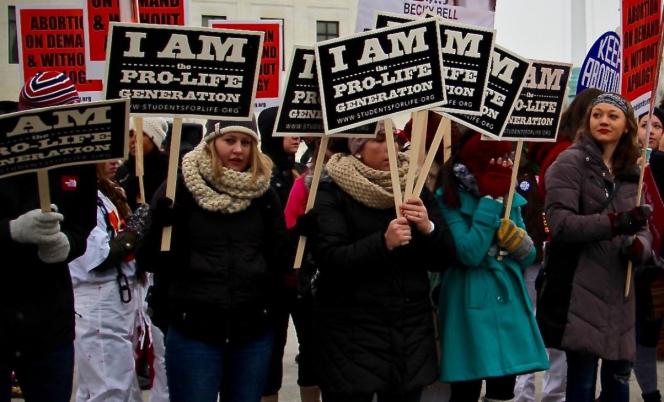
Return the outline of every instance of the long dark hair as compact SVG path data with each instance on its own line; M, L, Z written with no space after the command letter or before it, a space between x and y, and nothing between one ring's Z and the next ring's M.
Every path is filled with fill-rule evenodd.
M126 194L120 185L116 181L104 177L102 173L104 163L97 164L97 180L98 188L104 195L108 197L118 210L120 219L125 220L132 212L128 204Z
M584 120L583 120L594 99L604 92L595 88L588 88L577 94L577 95L566 110L562 113L560 123L558 134L558 139L565 139L571 142L573 142L580 127L582 127Z
M638 126L633 109L630 103L626 101L627 108L626 121L626 131L620 138L612 156L612 171L614 176L626 173L633 169L636 165L640 152L637 133ZM577 135L576 141L589 140L594 142L602 148L593 137L590 128L590 119L593 107L590 107L587 111L584 118L584 123Z

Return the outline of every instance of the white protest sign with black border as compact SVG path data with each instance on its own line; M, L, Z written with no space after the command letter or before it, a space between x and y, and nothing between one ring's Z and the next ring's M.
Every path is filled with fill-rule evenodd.
M106 98L131 98L131 112L139 116L170 115L178 117L211 118L220 119L227 118L250 120L254 106L263 38L263 32L244 31L224 29L156 25L112 23L109 35L106 78Z
M277 137L288 136L300 136L319 137L324 135L324 128L322 110L320 100L314 48L302 46L294 46L291 61L286 83L284 87L275 125L273 136ZM351 137L375 136L376 123L370 123L352 129L345 133L332 134L332 136L344 136Z
M445 103L444 83L438 26L436 19L430 18L393 27L375 30L317 43L315 47L319 85L321 96L325 134L331 134L346 131L354 127L380 120L395 114L432 108Z
M571 73L572 65L567 63L563 63L543 61L533 61L526 75L521 93L515 104L506 126L500 138L501 140L520 141L555 142Z
M490 74L487 87L485 91L485 100L482 110L482 114L478 116L460 113L444 113L447 117L457 122L493 139L498 139L506 126L513 107L521 92L523 82L531 63L528 59L521 57L505 48L495 44L493 52Z
M35 109L0 116L0 177L3 177L57 167L100 162L111 160L126 159L128 155L128 135L129 101L125 99L105 101L91 102Z
M487 28L456 23L433 15L427 15L438 19L439 25L444 78L447 103L439 109L445 112L456 112L468 114L480 115L483 106L485 89L488 81L491 56L494 45L495 31ZM381 28L414 20L401 14L378 12L376 16L376 28Z

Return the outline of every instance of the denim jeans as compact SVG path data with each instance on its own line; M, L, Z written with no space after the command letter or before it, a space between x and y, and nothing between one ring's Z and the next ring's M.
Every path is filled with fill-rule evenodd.
M0 359L0 374L5 379L1 382L0 397L0 402L9 401L10 397L9 381L11 370L14 370L24 395L26 402L69 402L71 397L74 367L74 348L71 342L53 351L45 353L35 353L29 352L6 359L4 351Z
M567 359L568 365L567 378L566 401L571 402L593 402L595 399L595 392L598 362L599 358L595 356L573 352L567 352ZM627 361L618 361L602 360L600 379L601 383L601 391L600 400L603 402L629 402L629 379L632 367L631 363Z
M228 343L212 344L193 339L170 327L166 337L166 370L171 402L216 402L219 394L221 394L220 402L259 402L265 385L275 335L271 330L256 339L242 343Z

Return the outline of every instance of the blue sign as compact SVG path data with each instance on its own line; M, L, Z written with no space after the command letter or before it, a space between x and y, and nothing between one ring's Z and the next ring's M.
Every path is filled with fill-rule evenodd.
M619 36L614 32L609 31L602 35L593 45L589 51L580 69L577 86L577 93L589 88L596 88L608 92L613 92L620 93L621 44Z

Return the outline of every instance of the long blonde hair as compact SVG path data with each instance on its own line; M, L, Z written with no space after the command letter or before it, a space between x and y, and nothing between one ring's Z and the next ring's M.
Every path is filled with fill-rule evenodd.
M252 139L251 143L249 171L252 175L252 180L256 181L259 176L265 176L270 177L272 171L273 163L269 157L260 151L256 142ZM208 142L205 149L211 161L213 171L215 176L221 177L223 173L222 167L224 167L221 161L217 155L214 143L218 137Z

